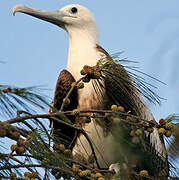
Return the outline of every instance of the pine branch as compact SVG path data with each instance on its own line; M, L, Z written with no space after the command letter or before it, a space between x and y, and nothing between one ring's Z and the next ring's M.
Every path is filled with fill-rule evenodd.
M136 149L140 149L142 153L146 153L153 157L153 164L154 168L163 168L162 164L165 160L165 158L151 147L150 143L145 142L146 134L151 134L154 130L157 130L161 137L166 136L173 135L173 125L171 120L165 120L165 124L150 121L140 118L139 114L131 115L130 107L125 113L125 108L118 106L119 104L118 99L114 98L117 103L108 110L90 110L82 111L78 110L78 114L73 111L63 111L63 108L74 87L79 87L78 84L81 81L90 81L91 78L95 83L94 87L99 94L102 94L103 88L105 90L104 81L107 76L117 88L121 88L120 93L126 97L125 87L131 89L135 98L139 95L135 93L135 85L142 88L136 89L153 102L159 102L161 98L152 91L150 89L144 78L135 74L135 73L126 71L119 65L116 70L114 67L114 62L110 59L98 61L96 66L93 67L87 66L82 70L86 71L82 78L75 82L66 96L61 106L60 111L54 110L55 113L47 114L34 114L28 113L34 109L30 109L27 102L29 102L36 106L43 108L47 103L43 98L32 91L34 91L34 87L28 88L16 88L0 86L0 105L2 108L4 113L10 115L14 114L16 111L22 108L29 112L22 111L18 113L18 117L0 123L0 137L7 137L16 141L18 143L11 145L11 154L0 153L0 177L11 177L13 175L12 169L18 172L23 168L29 171L28 177L32 177L35 171L39 172L39 168L45 171L44 179L49 178L53 175L56 179L63 177L64 179L68 179L72 177L76 179L101 179L101 180L113 178L113 179L117 178L124 179L128 178L143 179L153 179L154 177L149 176L147 171L133 171L130 162L124 161L126 165L126 169L121 166L119 172L114 175L113 171L101 169L95 152L95 146L84 130L76 124L72 124L68 118L68 115L78 117L76 118L84 117L93 118L102 127L106 128L106 120L111 128L106 129L117 139L122 139L121 142L127 144L128 148L132 147ZM54 141L56 137L50 134L48 130L44 124L44 120L52 120L58 122L59 126L66 127L77 132L77 136L81 134L85 137L92 151L92 162L84 161L86 162L74 160L71 150L62 144L58 144L55 140L52 148L49 142L52 138ZM131 104L131 107L135 106L135 102L130 97L130 93L126 95L129 97L124 103ZM17 127L13 124L23 124L27 127L23 128ZM120 86L120 81L126 84L124 88ZM125 58L117 61L126 63ZM125 66L131 70L136 68L134 67ZM124 134L120 134L124 128L126 131ZM115 129L120 126L120 133ZM123 157L118 161L123 160L128 157ZM131 79L134 80L135 84L131 83ZM37 173L36 178L41 179ZM158 176L166 174L162 172ZM162 179L156 176L155 179ZM93 168L96 164L98 168ZM169 123L166 127L166 121ZM126 72L130 75L126 76ZM22 161L18 159L22 157ZM141 72L137 70L135 71L141 73Z
M46 98L45 97L45 96L40 93L43 89L38 87L32 87L22 88L14 87L6 85L0 85L0 103L1 115L6 117L10 116L11 117L15 115L17 110L18 111L21 110L25 110L29 112L35 112L34 108L33 108L28 105L35 106L41 109L45 109L45 107L48 107L48 103Z
M12 165L10 164L6 166L2 166L1 170L10 169L18 169L23 167L26 168L39 167L48 169L53 167L53 169L58 170L71 176L76 177L76 176L80 179L73 171L66 162L70 162L80 166L83 169L85 174L87 168L89 170L93 173L94 170L88 165L78 162L70 158L62 156L63 155L56 153L52 152L50 147L46 143L43 139L44 137L38 133L40 132L35 131L30 134L29 133L27 140L24 140L22 144L29 141L31 145L27 147L27 148L26 152L28 150L30 154L19 154L19 156L31 158L37 160L39 164L25 164ZM124 118L120 118L121 122L138 127L138 124L140 127L141 121L142 121L146 123L146 127L148 127L148 124L152 125L157 127L158 125L156 123L148 121L142 120L139 117L128 114L123 112L117 111L113 109L114 110L98 110L80 111L80 112L79 116L83 116L86 114L92 113L93 114L89 117L97 118L95 119L101 118L101 122L105 117L106 119L106 116L101 116L102 112L103 114L107 113L108 117L115 118L115 116L123 117ZM38 114L32 115L30 114L26 116L17 117L13 119L8 120L4 122L5 124L10 123L10 124L19 123L23 123L21 122L25 121L28 123L31 119L38 120L39 122L39 118L44 120L45 119L51 119L51 117L54 121L58 121L60 124L65 125L76 130L78 133L82 133L88 140L88 137L84 131L80 128L75 127L59 119L59 117L62 117L57 113L54 113L50 114ZM55 161L50 158L57 159L59 161L54 163L60 163L64 164L59 166L65 166L65 169L61 168L56 164L52 165L53 164L49 163ZM134 123L127 119L127 117L132 117L130 118L137 119L138 117L138 122ZM108 173L108 174L112 173L110 171L98 170L99 172L103 174ZM59 112L65 115L73 114L73 111L70 111L66 112ZM13 157L17 156L18 158L18 154L12 154L10 157L11 160L15 160ZM3 157L7 157L10 155L6 154L0 154L0 159ZM45 158L47 162L44 163L43 160ZM93 149L93 145L91 143L91 149ZM88 175L85 179L89 179ZM15 128L14 127L15 126L9 125L12 126L11 128ZM50 138L50 135L46 137ZM150 179L150 176L146 178ZM18 138L17 140L16 138L17 142L18 144ZM38 147L41 146L39 150ZM142 125L145 127L145 124ZM93 151L94 155L96 154ZM90 139L88 142L90 143ZM43 131L45 130L40 130Z

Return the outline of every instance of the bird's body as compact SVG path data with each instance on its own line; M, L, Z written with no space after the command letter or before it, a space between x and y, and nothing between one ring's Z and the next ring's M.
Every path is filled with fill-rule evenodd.
M81 77L80 71L81 71L84 65L95 66L98 61L103 58L110 57L98 44L98 33L94 17L88 9L80 5L72 4L65 7L57 11L53 11L49 12L36 10L22 5L17 5L14 9L14 13L21 12L28 14L57 25L64 29L69 34L69 47L68 56L67 69L72 75L76 81ZM147 107L141 95L130 78L127 79L131 86L127 87L122 81L119 82L124 89L123 91L113 88L113 84L108 83L107 78L103 85L106 86L102 90L101 97L97 95L92 83L95 80L92 80L86 84L84 88L79 90L78 107L81 110L98 109L104 109L106 108L103 102L103 96L109 96L109 103L111 104L115 103L115 99L110 97L109 93L113 94L120 105L124 106L125 109L131 110L132 114L147 120L152 120L154 119L150 111ZM120 132L118 128L113 128L107 135L104 129L97 121L93 120L89 123L84 124L84 129L87 133L93 143L98 160L101 167L105 168L109 167L111 163L118 163L119 159L125 154L124 148L127 148L126 143L122 142L121 138L115 138L116 131L120 136ZM156 129L154 129L154 132L150 134L145 133L146 140L156 152L157 156L167 159L167 154L165 146ZM85 137L81 135L77 140L74 148L73 149L73 154L80 153L86 158L91 154L91 149ZM121 70L123 71L122 75L126 75L127 71L121 66ZM147 157L139 157L142 162L147 161ZM140 155L140 151L133 148L133 154L138 153ZM132 109L134 104L135 109Z
M97 52L96 48L96 44L92 44L91 47L87 48L89 50L85 51L85 48L80 48L81 51L82 49L82 55L78 52L75 53L73 49L73 51L75 55L71 55L71 51L69 51L69 60L67 65L67 69L73 76L76 80L78 80L82 77L81 76L80 72L84 65L89 65L93 66L96 65L97 59L98 61L101 57L101 54ZM99 105L98 98L95 92L93 87L92 82L90 82L84 85L86 86L83 89L79 90L79 108L84 110L89 109L96 109ZM72 62L76 59L78 59L76 63L75 63ZM86 47L84 43L82 47ZM73 65L74 64L74 67Z

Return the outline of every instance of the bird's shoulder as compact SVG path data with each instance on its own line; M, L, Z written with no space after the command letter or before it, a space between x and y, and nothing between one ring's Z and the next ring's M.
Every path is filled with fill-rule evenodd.
M96 48L97 52L98 52L103 56L110 57L109 53L98 44L96 44Z
M66 70L62 70L59 75L58 78L56 85L55 91L54 94L54 107L58 109L60 108L58 107L60 107L63 100L66 96L67 94L70 90L72 86L72 83L76 81L75 80L71 73L70 72ZM77 103L78 95L77 88L74 88L72 92L71 93L70 97L69 97L72 102L76 101L75 102L74 104L79 104Z

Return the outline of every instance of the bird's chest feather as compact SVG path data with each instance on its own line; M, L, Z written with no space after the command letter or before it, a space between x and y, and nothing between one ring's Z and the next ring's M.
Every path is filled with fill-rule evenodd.
M101 104L100 98L96 93L92 84L92 82L88 82L90 83L85 83L85 87L83 89L79 90L79 106L80 110L85 110L98 109L102 109L103 107L102 102Z

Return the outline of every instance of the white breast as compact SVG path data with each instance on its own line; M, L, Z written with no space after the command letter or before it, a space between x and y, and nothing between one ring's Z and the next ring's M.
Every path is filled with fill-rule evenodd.
M88 65L92 66L96 65L97 61L102 58L104 58L105 55L101 53L96 51L96 47L91 48L90 47L88 51L86 51L86 47L84 50L84 46L81 46L81 53L79 54L75 52L78 52L74 49L78 47L74 47L73 45L73 49L70 49L70 57L69 55L70 60L67 65L68 69L72 74L76 80L80 79L82 76L80 75L80 71L81 71L84 65ZM93 143L97 157L100 163L103 167L109 167L107 166L111 164L104 164L104 156L107 162L108 162L107 150L107 146L109 146L111 141L108 139L111 137L105 138L103 132L104 130L92 120L91 123L86 124L85 128L84 129ZM99 98L96 93L94 89L92 83L92 79L89 83L85 83L85 87L84 88L79 90L79 109L82 110L99 109L103 109L103 105L100 103ZM80 136L78 139L76 144L73 150L73 154L79 153L83 155L86 159L91 153L91 149L89 145L89 144L84 136ZM106 154L106 157L103 155Z

